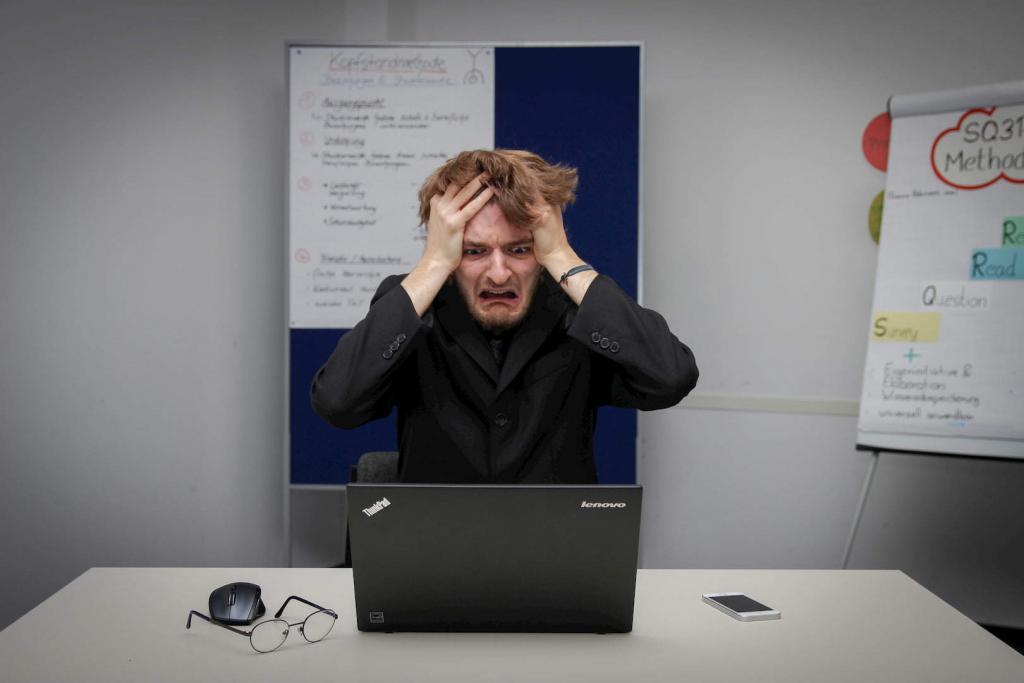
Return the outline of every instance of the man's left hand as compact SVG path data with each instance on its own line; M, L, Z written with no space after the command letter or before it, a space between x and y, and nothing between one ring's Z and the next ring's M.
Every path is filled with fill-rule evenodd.
M562 213L559 207L543 204L538 210L538 218L530 228L533 234L533 249L535 257L540 265L545 268L556 282L571 268L585 263L570 246L563 224ZM582 301L583 296L596 275L595 271L587 271L570 277L562 286L577 305Z
M538 218L531 228L534 242L533 246L534 254L539 263L550 271L549 263L560 263L568 258L578 258L569 244L564 228L561 209L545 203L538 211Z

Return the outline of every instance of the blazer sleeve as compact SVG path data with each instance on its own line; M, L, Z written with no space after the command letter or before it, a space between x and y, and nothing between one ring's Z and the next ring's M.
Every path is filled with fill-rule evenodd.
M671 407L679 402L696 386L698 371L692 351L672 333L663 317L655 311L641 307L610 278L601 275L591 284L567 330L568 335L588 347L595 356L595 375L601 404L649 410Z
M410 358L419 338L430 326L417 315L410 298L400 283L404 276L390 276L383 281L372 299L368 315L343 336L327 361L316 373L311 385L311 402L315 411L332 425L344 428L353 428L389 414L395 402L395 388L402 366Z

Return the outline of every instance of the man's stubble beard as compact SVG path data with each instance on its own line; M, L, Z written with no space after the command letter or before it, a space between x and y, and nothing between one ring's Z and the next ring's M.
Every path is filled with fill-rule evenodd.
M488 333L497 334L502 334L516 328L524 320L527 310L520 311L516 316L494 316L484 317L478 316L474 309L473 314L474 319L480 327ZM499 318L508 318L503 320Z

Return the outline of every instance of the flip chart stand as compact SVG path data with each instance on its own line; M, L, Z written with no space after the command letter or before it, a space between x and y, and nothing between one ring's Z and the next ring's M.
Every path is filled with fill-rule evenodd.
M863 513L869 493L875 474L880 455L880 450L872 450L867 472L858 505L851 528L850 534L847 542L844 554L842 568L844 569L848 568L848 564L857 532L859 528Z

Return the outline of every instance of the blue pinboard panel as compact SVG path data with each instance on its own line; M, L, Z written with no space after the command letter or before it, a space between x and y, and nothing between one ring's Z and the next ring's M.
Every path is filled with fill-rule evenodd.
M630 296L637 297L640 98L640 46L497 48L495 52L495 147L532 150L551 162L561 162L578 168L580 179L576 203L565 212L564 220L573 248L601 272L613 278ZM637 410L600 408L595 444L595 457L601 483L636 483Z

